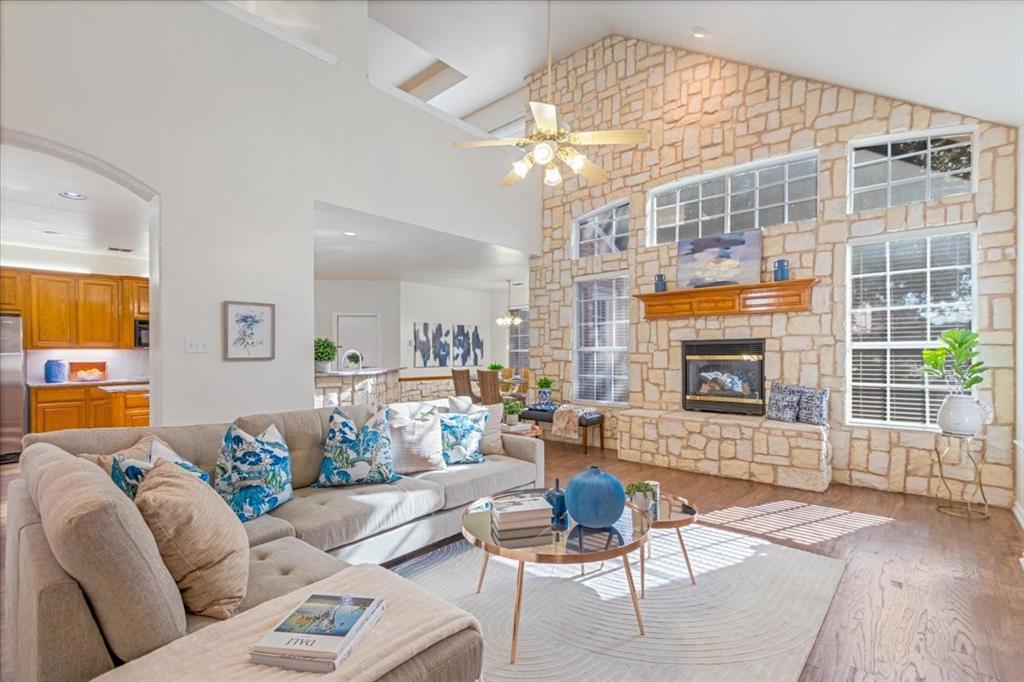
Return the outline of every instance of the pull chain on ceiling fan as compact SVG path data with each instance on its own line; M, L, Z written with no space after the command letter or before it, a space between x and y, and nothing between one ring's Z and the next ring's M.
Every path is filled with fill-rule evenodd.
M574 132L559 128L556 106L552 104L553 100L552 44L551 35L551 0L547 1L547 103L534 101L529 102L535 125L534 131L526 137L457 142L453 145L455 149L479 147L516 146L524 149L532 145L532 150L512 164L512 170L499 182L499 186L512 186L524 178L535 164L544 168L544 184L556 187L563 181L558 162L564 163L576 174L581 174L592 184L598 184L608 180L608 175L575 147L594 145L642 144L649 140L646 131L636 129Z

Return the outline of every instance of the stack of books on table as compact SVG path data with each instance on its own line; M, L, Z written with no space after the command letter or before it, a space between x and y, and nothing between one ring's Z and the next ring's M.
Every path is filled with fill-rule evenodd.
M531 424L525 422L521 422L514 425L502 425L502 431L506 433L515 434L528 434L533 430L534 426Z
M384 601L378 598L315 594L309 597L270 632L251 647L250 662L306 672L332 673L350 653L360 640L380 618L384 610Z
M492 502L491 524L493 538L504 547L515 548L546 545L554 542L554 534L552 528L552 506L541 494L534 492L500 497Z

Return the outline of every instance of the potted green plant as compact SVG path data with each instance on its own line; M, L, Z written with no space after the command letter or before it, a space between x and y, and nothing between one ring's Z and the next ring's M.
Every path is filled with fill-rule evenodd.
M322 337L314 338L314 357L316 372L321 373L329 372L331 364L337 357L338 352L337 347L331 339Z
M345 350L344 357L346 361L347 367L355 369L362 369L363 357L361 352L355 349Z
M551 388L553 385L554 381L551 377L541 376L537 380L538 395L539 403L546 406L551 404Z
M500 363L495 362L488 364L487 369L493 371L501 371L505 367Z
M628 484L625 489L626 494L634 505L640 509L645 511L649 510L654 500L654 489L650 482L642 481L633 481Z
M921 370L926 376L944 381L949 391L938 411L936 419L938 426L946 433L959 436L974 436L985 422L989 409L973 396L973 388L984 381L983 373L989 369L978 357L977 347L979 335L968 330L955 329L944 332L940 337L941 346L921 351L923 363Z
M524 411L525 407L520 401L507 398L503 400L503 412L505 417L505 421L509 426L518 424L520 414Z

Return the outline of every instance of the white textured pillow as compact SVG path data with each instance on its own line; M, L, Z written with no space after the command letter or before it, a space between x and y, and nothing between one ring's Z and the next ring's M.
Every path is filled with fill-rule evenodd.
M473 403L471 398L467 396L448 397L450 412L456 414L470 414L481 411L489 411L491 416L487 419L483 437L480 448L481 452L485 455L505 455L502 439L501 426L503 415L503 404L489 405L478 405Z
M445 469L446 465L443 456L440 416L433 406L421 403L396 405L388 408L388 421L391 440L393 467L396 474L408 474L421 471Z

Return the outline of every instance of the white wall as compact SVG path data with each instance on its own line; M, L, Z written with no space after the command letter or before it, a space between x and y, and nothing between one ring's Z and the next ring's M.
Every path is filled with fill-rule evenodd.
M335 339L335 314L378 314L380 321L380 367L401 367L400 316L400 283L396 281L375 282L316 280L314 286L315 336Z
M490 331L490 293L407 282L401 282L401 334L402 346L401 365L407 368L402 374L406 376L423 376L448 374L451 367L414 368L413 327L416 322L478 325L484 343L484 360L480 365L485 366L490 360L490 347L494 338Z
M497 325L495 321L498 317L507 310L509 297L508 291L495 292L490 295L490 326L492 342L487 350L488 362L497 362L507 366L509 358L508 353L508 328ZM513 288L511 292L512 307L528 307L529 301L529 288L525 285Z
M528 103L528 90L524 87L513 92L495 101L464 117L464 121L484 131L492 130L526 114Z
M313 373L309 331L314 328L312 211L314 199L534 253L539 252L539 183L525 183L509 191L495 185L507 170L508 157L474 150L453 153L452 142L468 137L462 127L371 86L366 79L366 2L331 2L329 24L337 29L334 66L204 3L4 2L0 8L0 115L4 128L55 142L100 159L153 188L159 194L160 227L151 251L156 330L153 365L155 423L174 424L228 420L245 413L308 407ZM221 354L221 304L225 299L276 303L276 359L269 362L225 362ZM211 353L184 354L184 336L207 337Z
M0 265L6 266L80 273L119 275L149 276L149 260L142 258L59 250L9 244L0 244Z

